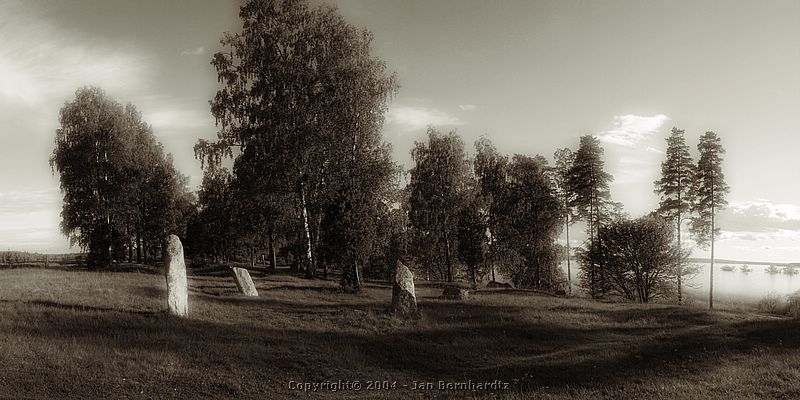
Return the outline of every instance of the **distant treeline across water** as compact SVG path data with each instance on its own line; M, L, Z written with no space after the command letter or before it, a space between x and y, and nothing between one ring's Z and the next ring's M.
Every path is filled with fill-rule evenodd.
M83 264L85 258L85 254L79 253L55 254L44 254L31 252L13 251L0 251L0 265L5 266L46 266L51 265L70 266Z
M723 259L715 258L714 263L716 265L729 264L752 265L763 265L767 266L772 265L780 267L800 267L800 263L777 262L757 261L746 261ZM689 263L710 263L710 259L704 258L690 258L686 261Z

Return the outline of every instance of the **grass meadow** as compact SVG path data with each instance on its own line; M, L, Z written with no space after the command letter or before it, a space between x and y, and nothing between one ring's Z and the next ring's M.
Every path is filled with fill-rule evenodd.
M800 321L755 313L742 309L708 311L699 306L637 305L560 298L519 290L486 290L474 292L467 301L442 301L440 285L417 282L417 294L423 317L409 322L390 316L391 287L372 281L359 296L339 293L336 279L310 281L281 270L277 272L250 271L261 297L241 298L225 269L211 268L190 272L190 318L180 319L165 315L165 280L153 267L127 266L120 272L95 272L34 268L0 269L0 398L72 398L179 399L230 398L265 399L296 398L421 398L596 399L799 398L800 390ZM416 383L463 382L508 381L509 390L466 390L412 389ZM360 381L362 390L299 390L289 382L333 382ZM397 382L392 390L367 390L367 381Z

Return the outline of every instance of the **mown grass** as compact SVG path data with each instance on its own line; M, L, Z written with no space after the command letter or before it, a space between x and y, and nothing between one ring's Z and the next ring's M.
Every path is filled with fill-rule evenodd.
M369 283L363 293L355 296L339 293L335 279L309 281L287 273L251 272L261 297L241 298L225 271L206 269L201 276L190 276L190 319L177 319L164 314L165 282L156 270L129 266L126 272L107 273L37 269L0 270L0 398L242 398L265 399L294 398L569 398L584 399L607 398L800 398L800 322L747 312L711 311L689 307L603 303L580 299L563 299L522 291L479 291L463 302L440 300L440 287L419 281L417 293L424 317L406 322L387 313L392 289L382 283ZM401 386L421 382L495 381L510 382L510 391L412 391ZM363 390L306 392L289 389L289 382L321 382L359 380ZM365 391L367 380L397 381L396 390Z

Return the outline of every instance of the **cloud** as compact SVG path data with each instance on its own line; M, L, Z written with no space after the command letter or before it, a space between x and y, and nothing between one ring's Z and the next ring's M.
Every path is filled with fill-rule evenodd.
M761 231L741 231L737 232L727 231L721 231L719 239L724 241L729 240L756 241L763 242L767 241L771 242L780 241L796 241L800 240L800 231L779 229L767 232ZM799 243L796 247L800 247Z
M10 1L0 6L0 35L3 39L0 49L0 104L4 101L23 102L31 107L57 104L64 100L79 87L85 85L97 85L111 91L139 88L147 81L147 74L151 72L151 59L134 49L111 44L101 37L89 36L78 31L61 29L44 17L26 8L30 3Z
M54 207L59 207L61 203L61 197L58 189L48 189L46 190L18 191L0 192L0 217L5 216L16 215L27 212L50 209ZM5 227L6 225L0 223L0 226Z
M756 200L732 203L718 215L717 220L721 229L730 232L742 232L775 233L781 231L795 231L800 232L800 205L790 204L777 204L765 199L756 199Z
M664 123L669 119L666 115L660 114L652 116L641 116L629 114L614 116L614 127L610 130L598 133L598 138L602 141L628 147L635 147L644 141L648 140L651 136L659 132Z
M210 112L198 110L174 108L172 109L160 109L156 111L144 113L143 118L147 123L151 124L156 134L158 135L171 132L192 130L196 131L202 129L211 130L215 130L215 122L213 117Z
M191 50L184 50L179 53L183 56L197 56L202 55L206 53L206 51L205 47L201 46Z
M60 193L56 188L46 190L18 191L0 192L0 249L4 250L8 248L16 250L35 251L65 251L69 249L68 242L59 229L61 201Z
M644 183L651 185L656 178L661 157L665 153L661 149L663 141L659 134L662 130L665 122L670 119L665 115L659 114L651 116L628 115L614 115L611 129L595 133L598 139L607 144L608 171L614 176L614 183L618 185Z
M471 104L465 104L457 106L463 111L473 111L479 108L477 105Z
M423 107L399 106L391 108L387 114L387 121L388 123L397 125L408 131L424 129L428 126L456 126L463 125L463 121L442 111L436 109Z

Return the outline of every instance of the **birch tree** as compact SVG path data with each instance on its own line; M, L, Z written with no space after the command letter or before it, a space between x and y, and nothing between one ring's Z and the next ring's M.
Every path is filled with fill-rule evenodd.
M187 218L191 211L193 197L186 188L187 179L173 167L171 158L156 140L151 127L142 120L141 113L132 105L123 106L97 87L84 87L76 91L75 99L65 104L60 112L60 126L56 132L55 145L50 162L51 168L59 173L63 201L61 229L70 238L70 242L88 250L87 263L94 268L108 267L113 260L123 260L127 246L128 259L132 259L134 246L140 255L143 249L158 247L164 236L169 233L183 235Z
M387 75L384 62L370 55L372 35L350 25L332 8L323 6L311 8L302 0L249 0L241 8L242 31L235 33L226 33L221 40L223 50L215 54L211 63L215 69L221 86L211 102L211 110L219 128L216 142L199 141L195 148L196 156L210 163L217 163L225 157L233 157L232 148L239 148L273 183L274 190L291 193L296 202L307 277L314 277L319 260L315 249L324 235L322 231L324 213L344 187L359 188L354 164L386 161L380 130L389 97L398 89L394 75Z
M409 218L417 236L416 240L421 246L415 246L424 263L444 265L440 269L439 278L452 282L455 278L455 268L457 247L456 240L459 215L469 199L468 192L472 178L462 139L455 133L442 134L433 128L428 128L428 142L416 142L412 154L415 164L411 171L410 192L410 207Z
M478 194L485 214L487 228L486 232L488 248L487 250L491 273L491 280L496 281L496 266L501 252L497 240L497 235L500 228L500 212L499 207L501 198L506 187L509 161L507 157L499 153L491 141L487 137L482 137L475 142L475 157L473 161L473 167L477 182Z

